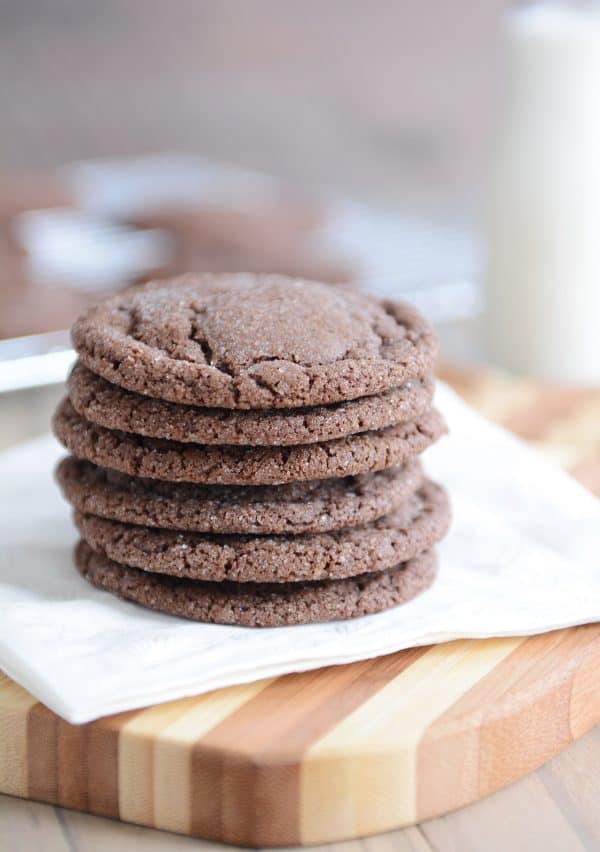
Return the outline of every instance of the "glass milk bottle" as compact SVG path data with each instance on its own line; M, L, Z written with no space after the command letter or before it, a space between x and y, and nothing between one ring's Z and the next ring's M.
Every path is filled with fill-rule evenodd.
M508 18L506 90L487 195L485 231L488 253L486 281L486 317L485 340L489 359L508 368L566 382L600 384L600 13L598 7L544 3L513 11Z

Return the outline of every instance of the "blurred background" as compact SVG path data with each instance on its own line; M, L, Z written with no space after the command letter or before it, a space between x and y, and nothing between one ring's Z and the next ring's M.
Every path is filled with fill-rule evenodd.
M596 181L600 122L590 120L600 89L600 31L595 4L542 2L516 7L497 0L395 0L304 0L171 0L104 0L5 0L0 9L0 406L3 445L37 431L60 392L52 383L64 375L71 357L66 330L85 303L135 280L188 270L277 271L344 284L348 282L415 301L439 325L445 360L476 363L484 359L518 371L576 382L600 381L600 352L589 316L600 322L599 204L582 210L581 194ZM585 246L565 239L565 224L576 212L577 234L587 234ZM555 248L562 239L568 254L558 257ZM573 277L573 257L584 259Z
M47 169L81 158L124 156L175 149L231 161L311 186L394 204L455 205L471 200L479 167L498 52L502 4L496 0L458 0L450 5L429 0L324 0L250 0L175 0L166 4L149 0L53 0L5 0L1 7L0 54L3 167L13 170Z

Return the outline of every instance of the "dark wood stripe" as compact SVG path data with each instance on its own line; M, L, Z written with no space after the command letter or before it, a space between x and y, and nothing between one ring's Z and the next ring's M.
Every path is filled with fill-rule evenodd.
M526 774L563 748L572 740L569 718L571 685L576 672L597 645L600 629L596 624L530 637L443 713L428 729L418 748L417 779L426 779L426 783L417 786L417 819L422 820L474 801Z
M37 702L29 711L27 717L27 770L29 798L54 803L58 801L58 775L57 742L58 717L43 705Z
M90 812L111 817L119 817L118 772L118 741L120 728L138 712L133 711L100 719L87 725L87 792Z
M89 810L88 785L88 725L72 725L59 718L57 726L57 747L58 803L63 806L82 810Z
M303 756L310 746L425 653L428 648L416 648L372 660L281 677L213 729L194 746L192 757L192 833L234 843L254 845L295 844L300 843L300 775Z

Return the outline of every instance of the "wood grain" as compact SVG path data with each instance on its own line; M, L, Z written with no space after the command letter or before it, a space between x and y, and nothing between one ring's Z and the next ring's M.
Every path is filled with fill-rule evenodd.
M405 848L433 849L446 812L476 801L532 771L581 736L600 719L600 625L588 625L532 637L458 641L406 651L376 659L244 685L102 719L88 725L72 726L55 716L7 678L0 679L0 791L187 834L245 845L313 844L365 835L429 819L427 831L405 835ZM556 455L559 449L583 481L600 466L597 423L600 412L600 394L581 390L562 396L556 390L487 373L454 374L456 387L477 407ZM557 838L584 849L594 829L582 829L583 842L561 814L548 829L547 848L559 848ZM568 809L571 799L549 776L529 782L532 803L545 802L549 796L560 796ZM471 848L465 835L457 833L455 848ZM498 826L498 837L508 837L504 826Z

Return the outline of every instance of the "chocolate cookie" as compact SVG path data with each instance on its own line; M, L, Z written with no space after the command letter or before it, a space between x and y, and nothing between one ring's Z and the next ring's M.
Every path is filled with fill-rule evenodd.
M330 405L296 409L243 411L203 408L158 400L125 390L102 379L77 362L68 380L69 397L76 411L89 420L107 428L184 442L198 442L204 444L263 446L274 445L279 446L314 443L385 427L414 419L430 406L433 393L433 380L431 376L409 380L401 386L378 395Z
M76 512L75 521L83 539L95 550L118 562L149 571L206 581L219 581L285 583L312 580L338 579L388 569L428 549L445 534L449 521L449 505L443 489L427 480L424 485L391 514L366 525L322 533L309 533L301 535L251 536L212 536L132 525Z
M198 621L253 627L281 626L353 618L385 610L410 600L430 586L436 575L436 560L433 552L424 553L388 571L339 580L290 584L208 583L153 574L113 562L104 555L96 553L82 540L75 549L76 564L81 574L93 585L155 610Z
M226 534L238 533L267 534L318 532L368 523L391 512L423 483L423 474L419 462L409 462L404 466L361 476L303 482L272 486L224 486L166 482L132 477L73 457L62 459L57 469L57 477L66 498L81 512L124 522L162 528Z
M437 352L437 339L432 329L416 310L404 303L380 300L355 290L272 275L189 275L167 281L152 282L123 292L86 311L72 327L73 343L84 365L111 382L132 391L175 402L223 408L284 408L319 405L377 394L431 371Z
M54 433L73 455L131 475L171 481L199 482L219 484L272 484L355 475L401 465L423 451L446 430L440 415L432 408L412 422L318 444L265 448L192 445L145 437L106 428L89 422L75 411L68 399L64 399L58 408L53 420Z

